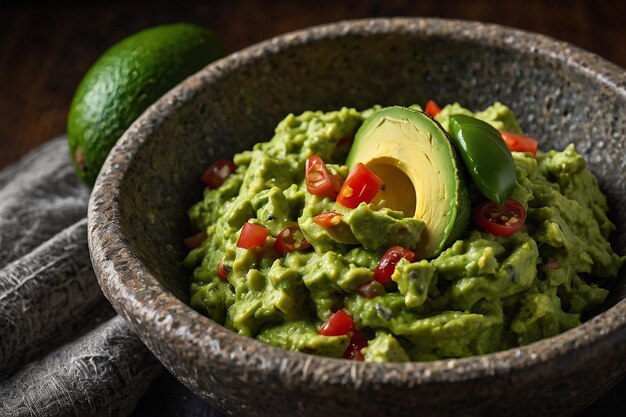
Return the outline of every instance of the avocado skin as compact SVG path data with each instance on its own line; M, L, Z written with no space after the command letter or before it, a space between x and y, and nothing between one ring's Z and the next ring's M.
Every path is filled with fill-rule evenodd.
M174 23L148 28L129 36L112 46L102 54L87 72L77 88L70 107L67 124L68 140L72 162L80 179L90 186L94 184L101 167L113 146L128 127L152 104L165 93L186 78L226 53L220 39L210 30L189 23Z
M415 253L420 258L431 258L436 256L460 237L465 231L469 222L471 204L467 182L463 167L449 135L437 121L427 114L421 111L401 106L392 106L377 110L368 117L356 133L354 143L345 163L351 168L356 162L362 162L366 164L374 158L386 156L394 157L393 155L382 155L375 152L368 152L368 147L376 143L375 136L372 132L382 123L385 118L408 120L419 130L430 134L433 139L439 144L445 159L450 161L451 170L444 173L450 175L446 184L453 184L446 200L448 207L444 210L447 220L444 227L441 240L436 244L430 244L426 247L419 246ZM411 166L412 154L400 154L394 158L405 161L407 166ZM415 189L415 193L419 196L420 190ZM415 217L420 216L417 212Z

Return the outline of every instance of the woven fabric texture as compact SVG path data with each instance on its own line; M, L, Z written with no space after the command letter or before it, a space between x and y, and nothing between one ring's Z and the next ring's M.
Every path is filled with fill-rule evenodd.
M65 137L59 137L45 144L0 173L0 416L126 416L131 412L152 381L162 369L160 364L113 310L101 292L93 272L87 246L87 207L90 190L78 180L71 165Z

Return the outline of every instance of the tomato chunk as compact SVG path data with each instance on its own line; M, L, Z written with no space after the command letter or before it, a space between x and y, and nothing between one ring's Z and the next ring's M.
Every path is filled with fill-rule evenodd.
M509 236L521 229L525 222L526 218L526 211L520 203L512 199L508 199L504 204L500 206L491 201L486 201L476 206L473 211L472 218L477 227L484 231L497 236Z
M549 256L548 261L544 266L545 269L557 270L561 268L560 262L554 258Z
M313 155L307 159L305 166L305 183L308 192L312 194L331 198L335 198L341 184L341 179L338 175L334 175L329 172L325 164L320 157Z
M441 111L441 108L432 100L428 100L428 101L425 107L425 113L426 113L432 117L436 117Z
M357 288L357 292L362 296L369 299L382 295L386 294L385 288L376 280L370 280Z
M304 250L310 248L311 244L305 239L297 224L284 228L278 235L273 248L282 254L297 250Z
M350 316L345 309L341 309L331 315L322 325L317 332L321 335L328 336L335 336L346 335L355 330L356 326L354 322Z
M351 136L346 136L341 138L340 138L337 143L337 147L340 148L348 148L352 145L354 138Z
M188 237L183 240L183 242L188 249L194 249L198 247L203 243L207 236L204 232L201 232L194 235Z
M538 149L538 140L530 136L517 134L500 130L500 134L511 151L525 152L529 152L536 156Z
M262 226L248 222L246 222L243 226L242 230L236 244L237 247L242 248L249 249L261 246L263 245L266 239L269 234L269 230Z
M349 345L344 353L344 358L347 359L362 361L364 360L364 356L362 352L362 349L367 346L368 342L360 331L356 330L352 334Z
M216 160L205 170L201 177L201 180L208 188L213 189L220 187L231 174L236 171L236 166L232 161L228 160Z
M222 260L218 265L216 269L216 273L217 277L225 281L228 275L232 270L232 268L228 266L225 265Z
M333 227L338 225L341 221L342 214L335 212L330 212L326 213L322 213L315 216L312 219L317 225L324 228L328 228Z
M384 285L391 282L391 277L395 270L397 263L403 258L407 259L411 263L413 260L414 256L413 252L400 246L395 245L388 248L383 255L374 271L373 276L375 280Z
M363 163L357 163L353 168L347 178L340 190L336 201L348 208L356 208L359 204L363 202L367 203L371 202L383 185L383 181L370 170Z

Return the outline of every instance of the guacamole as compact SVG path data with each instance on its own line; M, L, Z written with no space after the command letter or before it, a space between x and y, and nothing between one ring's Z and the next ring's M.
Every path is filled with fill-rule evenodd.
M526 211L523 226L508 236L494 235L469 220L469 213L482 199L453 154L445 140L440 146L442 156L456 172L451 180L440 180L450 207L458 211L451 220L449 207L438 214L442 221L428 220L432 208L419 212L420 188L430 187L408 173L406 178L382 168L375 172L382 178L378 196L350 207L338 202L352 196L343 190L357 164L352 155L370 154L350 143L366 119L381 109L377 107L360 112L349 107L327 113L307 111L297 116L290 114L278 124L272 139L234 156L232 168L221 184L205 189L204 198L189 210L189 218L205 239L187 254L184 264L191 272L191 305L213 320L239 333L288 350L376 362L429 360L483 354L526 344L560 333L581 323L581 316L602 304L609 291L601 286L616 275L625 259L614 253L607 239L615 226L607 219L607 202L581 155L571 145L562 151L512 152L516 177L511 197ZM521 129L510 108L497 103L476 114L456 104L442 108L428 129L443 129L442 138L451 133L450 116L469 115L501 130L521 134ZM327 183L345 183L338 195L321 187L323 176L308 180L313 155L323 162ZM380 193L396 186L418 202L407 208L404 199L380 198ZM380 143L363 135L359 143L372 142L371 149L382 149ZM431 122L421 112L414 123ZM403 129L408 132L413 125L395 123ZM433 147L433 134L425 135ZM409 153L405 148L396 157ZM411 113L403 108L396 113Z

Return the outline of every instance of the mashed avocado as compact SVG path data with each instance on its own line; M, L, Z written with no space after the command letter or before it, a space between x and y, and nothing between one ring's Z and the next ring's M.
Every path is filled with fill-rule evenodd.
M193 271L191 283L191 303L194 308L236 332L287 349L341 358L352 342L349 335L323 336L317 330L337 309L345 309L365 339L364 360L370 362L426 360L482 354L521 345L558 334L581 323L581 316L603 303L608 291L600 286L616 275L625 258L615 255L607 239L614 227L607 217L607 202L580 154L571 145L561 152L513 153L517 177L513 198L524 206L528 214L524 228L508 237L497 237L470 224L457 240L429 259L399 260L386 287L375 282L367 297L361 289L370 282L383 252L393 244L414 249L425 236L425 223L379 201L349 209L336 203L335 199L308 193L304 180L306 159L313 155L321 157L331 174L345 180L348 174L346 138L352 138L372 109L361 112L346 108L328 113L307 111L298 116L288 115L277 127L273 138L233 157L237 170L218 188L205 190L204 199L191 208L188 215L196 228L207 234L203 244L190 251L183 264ZM435 118L448 131L448 116L456 114L472 115L502 130L522 132L511 110L498 102L482 112L473 113L457 104L446 106ZM247 250L236 245L245 222L262 226L270 232L262 245ZM312 246L283 253L275 249L276 238L287 229L294 230ZM312 218L325 212L341 213L333 227L322 227Z

